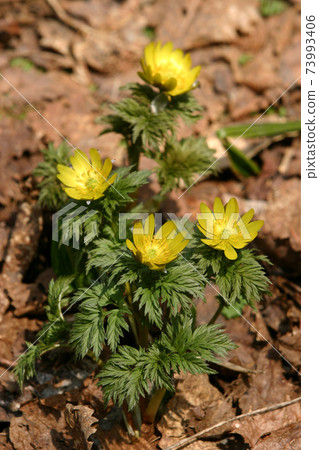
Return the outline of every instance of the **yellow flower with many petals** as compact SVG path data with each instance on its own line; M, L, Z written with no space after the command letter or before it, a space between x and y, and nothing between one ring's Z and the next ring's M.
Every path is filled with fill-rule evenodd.
M173 50L173 43L169 42L162 46L160 42L152 42L144 48L144 58L140 59L143 72L138 72L138 75L146 82L154 86L158 87L169 95L174 96L182 94L195 88L196 86L195 82L201 69L201 66L197 66L191 69L192 62L190 54L185 55L181 49Z
M82 200L95 200L103 196L104 192L109 188L116 178L116 173L108 180L107 179L112 169L112 164L109 158L106 159L103 166L100 155L97 149L91 148L90 151L90 155L92 163L90 163L89 159L85 153L78 149L76 151L74 155L70 157L70 161L73 167L73 168L60 164L57 165L58 173L57 177L63 184L63 188L67 195L72 198Z
M201 202L200 209L201 213L198 218L198 229L208 238L201 241L214 249L223 250L226 257L231 260L235 260L238 256L235 249L242 249L257 237L258 232L262 226L264 222L261 220L250 222L255 212L252 208L240 218L238 204L235 198L230 199L224 208L220 198L216 198L214 203L213 214L207 205Z
M155 222L154 215L152 214L147 217L144 226L141 222L135 223L133 230L133 237L134 245L128 238L126 241L127 246L133 253L138 260L153 270L163 270L167 264L176 259L181 251L185 248L189 241L184 238L184 234L182 232L178 233L174 222L170 221L166 222L154 236Z

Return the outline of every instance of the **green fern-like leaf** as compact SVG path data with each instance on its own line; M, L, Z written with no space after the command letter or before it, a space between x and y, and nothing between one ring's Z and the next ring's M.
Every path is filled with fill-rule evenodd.
M119 211L129 203L134 201L131 194L136 192L140 187L148 183L148 179L152 172L148 170L132 171L132 167L123 167L116 170L117 176L112 186L114 187L108 189L105 196L99 201L104 211L104 215L109 222L117 224L118 216L117 212Z
M73 290L72 286L72 282L74 281L75 276L66 276L58 278L57 280L51 280L49 285L48 294L48 304L45 308L47 316L49 321L52 322L62 316L62 309L67 306L69 301L68 296Z
M129 90L131 94L131 98L126 98L111 106L114 113L110 115L100 118L100 123L106 123L107 127L103 132L116 132L122 134L129 146L140 142L141 146L140 150L145 152L147 148L158 149L164 141L174 134L177 126L177 120L179 117L187 123L193 122L199 119L202 109L198 104L193 95L189 93L174 97L168 102L166 108L156 113L153 112L151 106L152 102L159 93L149 86L136 83L130 83L122 88Z
M105 343L109 345L112 351L115 351L124 332L130 330L126 321L127 316L132 313L125 303L123 295L124 289L113 284L106 286L103 282L88 289L82 289L78 291L74 298L73 305L80 301L79 310L75 317L70 334L70 345L75 348L76 356L82 358L91 350L92 350L96 358L98 358Z
M57 210L67 202L67 196L61 187L61 183L57 178L57 164L69 165L70 147L64 140L56 149L52 143L49 143L46 149L42 150L44 161L39 163L33 173L34 176L43 178L38 185L40 189L39 200L39 204L42 206L52 210Z
M106 403L112 399L117 404L122 405L125 400L128 402L128 406L130 410L136 405L139 399L140 395L144 396L148 388L148 380L144 377L142 364L140 364L141 357L146 350L141 349L137 349L127 346L122 346L118 348L118 352L112 355L98 376L100 380L98 384L103 387L103 392Z
M117 260L112 267L112 272L109 278L118 284L122 285L128 282L137 286L133 296L133 302L137 304L138 308L147 316L150 322L154 323L160 328L162 324L162 311L161 304L166 304L169 315L175 316L180 308L190 307L194 298L199 298L204 299L203 291L205 286L205 278L189 264L185 264L182 259L173 262L167 265L165 271L154 271L137 261L129 251L125 251L122 257ZM103 253L100 246L99 254ZM92 259L93 265L95 260L94 255Z
M20 357L18 361L17 365L13 370L18 382L20 388L22 391L24 381L30 379L36 375L36 367L35 369L36 360L40 358L41 351L39 345L33 345L29 342L26 342L27 348L25 352Z
M123 303L119 309L113 309L107 312L107 321L106 338L107 342L110 347L111 351L114 352L119 344L120 340L124 335L123 330L129 331L129 326L125 319L125 315L130 315L131 313L130 309Z
M88 272L93 268L99 269L103 272L107 272L108 268L112 269L112 274L114 274L114 265L123 258L125 259L125 254L128 255L128 251L125 244L119 245L119 244L108 239L99 239L95 241L96 248L92 249L90 253L87 261L86 270Z
M160 338L154 341L148 349L137 349L127 346L118 347L117 353L112 356L98 375L100 379L99 383L102 387L106 403L111 399L120 405L126 400L130 410L137 404L140 396L145 396L149 391L151 383L156 389L164 387L170 391L174 390L171 379L174 372L189 372L194 374L215 372L209 366L209 362L216 362L217 356L224 356L226 352L234 347L228 336L217 326L203 325L193 331L192 326L192 320L184 316L180 316L173 319L171 324L167 325Z
M222 251L214 249L206 245L199 240L194 239L192 256L191 260L206 277L212 279L218 286L221 294L227 303L233 304L237 303L242 307L243 302L253 307L255 302L260 300L264 294L270 294L269 288L270 282L263 267L260 262L270 263L267 257L256 255L254 251L250 249L243 249L238 251L238 258L233 261L227 259Z
M213 155L215 151L209 148L204 138L198 138L192 137L183 139L179 142L175 139L171 139L166 143L164 151L158 159L159 168L157 170L159 181L165 192L180 187L181 179L185 186L188 187L192 184L197 174L201 174L205 171L207 174L216 173L216 167L214 164L216 160Z
M19 358L16 366L13 371L16 377L21 390L23 386L23 382L35 376L36 374L36 361L40 359L42 355L56 348L66 345L69 333L69 324L62 319L58 319L53 322L45 324L43 328L37 333L37 338L34 344L26 341L27 349Z
M236 300L241 298L245 300L249 305L254 306L254 301L260 301L263 294L270 294L269 288L270 282L265 273L264 269L259 262L260 261L269 262L265 256L256 256L253 251L248 249L244 249L240 251L237 259L233 261L229 261L225 258L218 274L216 274L216 282L220 289L221 295L233 305L236 301Z
M96 358L98 358L102 350L106 337L104 322L106 315L106 311L102 308L101 303L97 299L93 300L92 299L82 302L79 313L75 314L75 316L70 335L70 345L74 348L76 356L79 358L83 358L87 354L89 350L92 350Z

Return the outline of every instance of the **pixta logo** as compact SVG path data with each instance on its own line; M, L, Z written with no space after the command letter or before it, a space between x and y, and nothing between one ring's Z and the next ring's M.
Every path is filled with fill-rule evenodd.
M80 206L73 202L61 209L52 216L52 241L61 242L69 247L70 240L72 239L72 247L79 250L80 244L80 237L83 236L84 245L87 245L94 237L98 235L98 230L97 221L92 218L98 212L85 206Z

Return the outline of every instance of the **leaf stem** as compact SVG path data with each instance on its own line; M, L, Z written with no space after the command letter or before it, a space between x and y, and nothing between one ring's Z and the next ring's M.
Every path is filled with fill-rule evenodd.
M208 325L213 325L216 321L222 311L224 307L224 303L222 302L221 301L217 310L209 322Z
M87 356L93 360L101 369L104 363L102 359L100 358L96 358L96 357L93 352L94 351L89 350L87 353Z
M132 313L132 314L128 316L129 323L135 339L138 346L139 342L139 336L138 331L136 325L134 310L133 305L133 300L131 287L129 281L125 283L126 288L126 292L128 301L128 305Z
M129 165L134 166L134 170L136 171L138 170L140 155L140 150L139 146L135 144L130 144L132 145L128 145L128 153Z
M159 407L164 396L166 391L166 388L162 387L155 392L151 398L147 407L144 414L144 420L149 423L153 423L155 420L156 415Z
M142 347L147 348L148 344L148 334L149 332L147 324L146 324L139 326L140 336L140 343Z

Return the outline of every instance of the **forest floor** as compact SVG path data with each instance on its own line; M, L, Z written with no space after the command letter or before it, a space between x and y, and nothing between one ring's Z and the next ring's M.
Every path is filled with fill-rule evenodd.
M117 0L11 0L0 0L0 145L1 150L0 235L0 448L13 448L18 450L75 448L74 434L82 441L81 448L122 449L164 449L211 426L249 412L295 399L300 395L300 139L297 134L257 140L240 139L236 144L242 150L253 149L261 174L248 178L236 177L229 168L227 156L215 133L221 127L235 123L251 123L273 104L260 121L281 122L300 119L300 1L279 2L283 7L281 13L266 15L265 3L258 0ZM211 204L217 195L224 201L235 195L242 210L255 209L257 217L266 222L255 245L274 263L266 268L272 283L272 296L266 296L255 311L244 309L243 316L231 320L219 319L238 347L229 354L225 367L218 367L218 376L176 376L176 395L170 399L155 426L143 426L140 438L132 441L126 435L119 411L110 404L105 409L101 392L95 381L96 366L88 358L76 363L70 353L59 353L44 358L38 365L38 377L26 383L22 394L10 369L25 349L25 341L33 341L45 318L44 310L49 282L53 275L49 254L51 234L50 218L37 207L37 183L31 173L42 158L41 150L51 141L58 145L64 137L70 144L86 151L91 147L99 148L102 156L115 158L117 167L128 163L117 134L98 135L103 128L95 120L109 110L109 105L125 94L118 88L128 82L138 81L137 71L144 46L153 38L173 42L178 47L191 52L193 65L202 64L201 86L194 94L205 109L203 117L192 129L181 126L180 134L199 133L207 138L209 146L216 149L222 171L218 177L204 178L178 200L182 191L170 193L164 208L181 216L186 212L197 212L201 201ZM300 449L300 402L279 409L229 422L207 433L185 448L191 449ZM207 303L198 305L198 322L203 323L217 308L214 292L210 288L207 292ZM78 407L77 420L73 428L65 423L71 413L67 403ZM153 181L147 195L158 192L157 183ZM142 160L142 168L147 168L148 160Z

